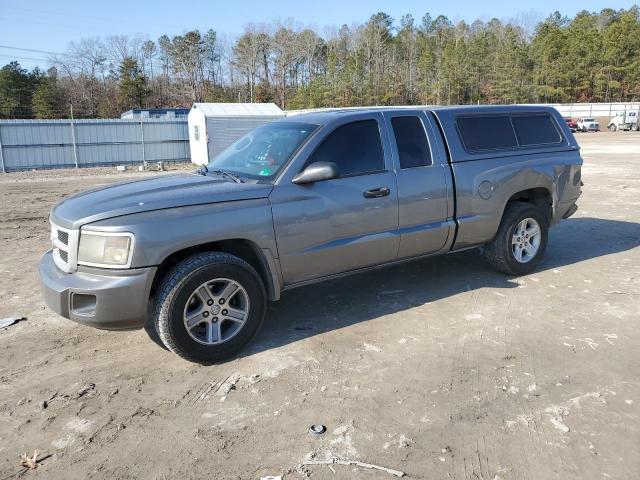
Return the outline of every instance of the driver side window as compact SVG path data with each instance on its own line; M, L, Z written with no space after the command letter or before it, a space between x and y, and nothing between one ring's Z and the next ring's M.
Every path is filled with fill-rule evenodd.
M377 120L363 120L342 125L329 134L317 148L308 160L306 165L316 162L333 162L338 166L340 177L360 175L384 170L384 157Z

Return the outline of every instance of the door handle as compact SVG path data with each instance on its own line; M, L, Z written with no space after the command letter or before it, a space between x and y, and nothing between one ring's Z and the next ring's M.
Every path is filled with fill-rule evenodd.
M390 194L390 189L386 187L378 187L380 188L371 189L364 192L363 191L363 196L366 198L377 198L387 196Z

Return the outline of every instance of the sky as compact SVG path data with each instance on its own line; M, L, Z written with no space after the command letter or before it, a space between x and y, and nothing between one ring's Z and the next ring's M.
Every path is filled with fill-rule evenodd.
M443 14L454 20L488 20L494 17L507 20L523 15L529 18L543 18L558 8L562 14L572 16L580 10L599 11L605 8L630 8L635 2L611 0L603 1L582 0L578 2L562 2L547 0L526 3L509 0L460 0L444 2L434 2L414 0L317 0L247 0L237 1L191 0L186 2L162 0L21 0L0 0L0 66L15 59L27 68L47 66L48 53L63 53L70 42L83 38L121 34L138 35L154 40L163 34L178 35L195 28L205 31L211 28L221 34L233 36L241 32L243 25L292 18L304 26L309 26L322 33L325 27L365 22L374 12L383 11L397 20L404 14L411 13L418 22L427 11L434 17Z

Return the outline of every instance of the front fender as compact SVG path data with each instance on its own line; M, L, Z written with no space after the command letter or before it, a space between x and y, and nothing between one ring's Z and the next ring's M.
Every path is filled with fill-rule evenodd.
M130 232L134 234L136 245L132 260L131 268L139 268L158 265L175 252L206 243L236 238L245 239L252 242L262 249L268 250L273 257L277 258L277 250L273 228L270 204L267 198L214 203L203 205L180 207L139 213L112 218L86 225L83 229L114 232Z

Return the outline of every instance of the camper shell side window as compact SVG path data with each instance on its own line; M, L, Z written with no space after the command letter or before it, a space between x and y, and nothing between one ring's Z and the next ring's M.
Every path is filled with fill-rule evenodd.
M554 119L547 113L521 113L485 115L461 115L456 118L456 127L464 149L469 153L474 153L516 150L537 147L555 146L563 143L563 136Z

